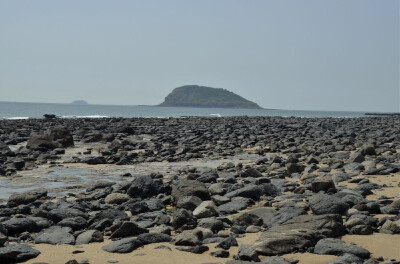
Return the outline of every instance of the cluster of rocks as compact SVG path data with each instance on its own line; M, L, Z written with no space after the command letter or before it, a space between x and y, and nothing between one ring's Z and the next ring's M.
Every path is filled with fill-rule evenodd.
M176 161L196 158L225 157L241 153L247 149L261 156L248 165L228 163L215 169L199 168L182 169L178 174L168 177L158 174L138 176L124 182L98 182L80 193L52 201L45 190L28 192L11 195L6 205L0 206L0 261L23 261L38 256L40 252L31 247L29 243L64 244L77 245L104 241L105 236L113 240L101 249L114 253L128 253L147 244L169 242L179 250L200 254L206 252L214 257L235 259L226 263L262 262L267 263L297 263L278 256L296 251L335 255L339 258L329 263L378 263L383 260L373 258L368 250L356 245L343 242L340 237L346 234L368 235L378 233L400 234L400 228L395 222L400 219L400 197L367 200L367 196L376 190L388 187L369 182L368 175L384 176L399 173L400 149L399 119L394 117L346 119L258 118L237 118L143 119L66 120L60 119L0 121L0 150L3 166L0 170L5 175L11 175L17 171L53 161L77 141L92 143L102 141L106 146L99 156L77 157L69 162L128 164L146 161ZM249 233L260 233L259 239L250 244L239 244L237 239ZM8 147L25 141L27 145L12 152ZM228 250L233 246L239 249L233 257ZM391 217L375 218L380 214L396 215ZM343 182L353 183L357 187L349 188ZM217 242L215 249L206 245ZM40 132L44 127L48 128L47 132Z

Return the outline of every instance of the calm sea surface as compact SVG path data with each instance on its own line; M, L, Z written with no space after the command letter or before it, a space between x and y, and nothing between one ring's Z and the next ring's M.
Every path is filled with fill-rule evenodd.
M251 109L233 109L211 108L166 107L148 106L127 106L105 105L85 105L63 104L35 103L0 102L0 119L13 119L36 118L42 118L44 114L54 114L66 118L93 117L170 117L193 116L219 116L223 117L228 116L285 116L308 117L358 117L365 116L363 112L322 111L307 111L285 110Z

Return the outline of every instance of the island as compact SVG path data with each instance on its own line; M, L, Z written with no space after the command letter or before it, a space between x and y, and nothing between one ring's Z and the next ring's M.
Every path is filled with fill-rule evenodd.
M262 109L259 105L244 98L234 93L222 88L213 88L204 86L194 85L186 85L179 87L175 88L165 99L165 101L158 106L175 107L187 107L222 108L231 108L254 109Z
M88 103L84 100L76 100L71 103L72 104L83 105L87 105Z

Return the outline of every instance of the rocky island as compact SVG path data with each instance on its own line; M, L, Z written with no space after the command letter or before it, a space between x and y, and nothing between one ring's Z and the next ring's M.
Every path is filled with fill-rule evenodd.
M88 103L84 100L76 100L71 103L72 104L83 105L87 105Z
M192 85L186 85L174 89L165 99L165 101L158 106L177 107L194 107L217 108L231 108L254 109L262 109L259 105L244 98L236 94L225 89L219 88L213 88L204 86Z

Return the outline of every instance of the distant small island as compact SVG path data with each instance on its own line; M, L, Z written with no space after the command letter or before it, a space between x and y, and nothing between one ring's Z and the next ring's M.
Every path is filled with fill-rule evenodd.
M219 88L213 88L204 86L192 85L186 85L174 89L165 99L165 101L158 106L177 107L199 107L222 108L232 108L255 109L262 109L259 105L244 98L236 94L225 89Z
M84 100L76 100L71 103L72 104L85 105L89 104Z

